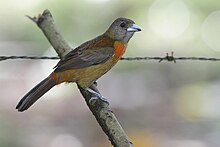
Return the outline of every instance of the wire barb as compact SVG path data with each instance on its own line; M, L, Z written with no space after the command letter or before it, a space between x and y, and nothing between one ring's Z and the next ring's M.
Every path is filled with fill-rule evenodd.
M160 62L159 63L163 61L164 60L166 60L172 62L172 60L175 64L176 63L176 59L174 57L174 52L172 51L170 56L169 53L166 53L166 56L158 61Z

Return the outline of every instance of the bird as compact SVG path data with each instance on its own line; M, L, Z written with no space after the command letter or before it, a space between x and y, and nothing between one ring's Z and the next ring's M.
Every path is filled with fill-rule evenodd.
M20 112L27 110L31 106L42 96L47 92L54 86L64 82L71 83L69 82L74 82L82 88L92 94L96 97L104 101L106 100L102 95L95 91L90 87L94 82L111 69L120 59L125 52L127 45L129 41L135 33L141 31L141 29L133 20L126 18L120 18L116 19L104 33L84 43L72 50L64 56L64 58L60 60L54 68L53 72L33 88L20 100L16 107L16 109Z

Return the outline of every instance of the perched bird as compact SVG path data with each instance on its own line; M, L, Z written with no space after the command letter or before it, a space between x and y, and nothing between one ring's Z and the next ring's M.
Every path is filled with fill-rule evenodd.
M117 63L124 53L126 49L128 43L134 33L141 30L132 20L124 18L118 18L112 23L105 33L97 37L82 44L78 47L71 51L62 59L58 63L54 68L56 69L46 78L28 92L20 101L16 107L17 111L22 111L26 110L43 95L53 87L61 83L66 82L76 82L79 86L103 100L106 100L100 94L90 88L91 85L99 78L107 72Z

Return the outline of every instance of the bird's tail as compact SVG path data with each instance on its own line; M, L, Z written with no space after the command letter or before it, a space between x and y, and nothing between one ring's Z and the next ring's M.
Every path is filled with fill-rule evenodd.
M56 85L56 81L53 80L49 77L48 77L42 81L28 92L19 102L16 107L17 110L21 112L28 109L31 105L35 102L43 95L53 87Z

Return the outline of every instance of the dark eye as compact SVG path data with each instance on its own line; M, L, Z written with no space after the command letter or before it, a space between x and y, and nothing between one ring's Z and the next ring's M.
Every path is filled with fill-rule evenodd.
M126 26L126 25L123 21L120 25L122 28Z

